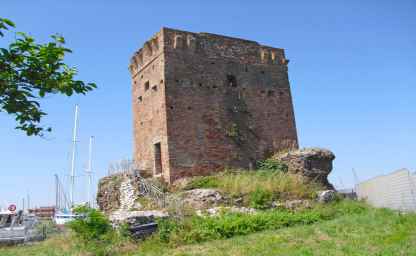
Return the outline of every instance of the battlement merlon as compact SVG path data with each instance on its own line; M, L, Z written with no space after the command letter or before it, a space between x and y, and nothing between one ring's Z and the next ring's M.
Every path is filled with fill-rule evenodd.
M224 59L224 58L245 64L282 65L287 65L289 60L285 58L284 49L261 45L257 42L243 39L202 32L196 33L167 28L163 28L155 34L151 39L145 42L142 48L135 52L130 62L129 69L133 76L137 73L150 62L165 52L184 54L197 54L203 57L211 59L219 58Z

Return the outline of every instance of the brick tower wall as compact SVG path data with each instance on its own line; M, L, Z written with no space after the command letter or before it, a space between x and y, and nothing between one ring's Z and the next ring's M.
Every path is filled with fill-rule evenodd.
M155 171L156 153L155 145L160 144L160 153L161 157L160 161L161 169L163 169L163 176L169 179L169 161L166 120L165 87L164 69L165 67L163 49L163 34L160 32L144 44L143 48L134 54L129 67L132 75L132 96L134 143L134 159L143 175L158 175Z
M256 161L264 158L277 151L298 147L296 127L287 70L287 61L283 49L267 47L251 41L204 33L193 33L169 29L162 29L163 35L165 70L165 84L167 133L169 148L170 181L185 176L202 175L229 167L249 168L254 166Z

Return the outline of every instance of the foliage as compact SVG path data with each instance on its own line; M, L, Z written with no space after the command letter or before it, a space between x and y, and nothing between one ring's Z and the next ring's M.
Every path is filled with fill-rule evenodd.
M262 161L258 161L257 166L257 167L259 170L268 171L281 171L286 173L288 170L288 166L285 164L277 160L272 158L269 158Z
M86 206L79 206L73 211L76 213L84 217L82 217L72 221L67 224L70 229L72 230L75 237L80 243L81 246L86 250L93 252L97 255L106 255L110 250L112 245L117 238L117 233L113 230L111 225L109 221L105 216L105 215L96 209L90 208Z
M279 222L279 218L267 215L266 220L260 219L258 223L260 228L265 223L272 223L272 218L281 228L267 226L258 232L253 233L249 232L251 224L243 225L247 220L241 221L236 214L221 221L211 219L199 225L206 227L203 233L200 228L185 241L183 237L178 237L193 227L191 219L197 221L203 218L193 218L179 222L168 220L163 224L159 224L159 233L152 238L139 244L139 248L127 240L113 245L113 249L110 255L119 256L123 255L170 256L188 255L209 256L232 255L262 255L266 256L293 255L403 255L416 255L415 239L416 235L416 214L403 214L390 210L372 208L361 202L343 200L337 203L323 205L311 210L305 210L304 215L296 214L289 218L293 220L293 216L301 216L309 219L303 224L297 220L288 223L288 217L282 217L283 221ZM59 235L42 242L30 245L4 248L0 247L0 256L17 256L30 255L39 256L48 255L52 256L71 255L97 255L93 253L86 254L85 249L77 246L78 241L66 235ZM231 237L227 239L214 240L195 244L198 233L204 239L216 239L215 237ZM222 235L209 232L214 226ZM165 239L160 238L161 229L163 230ZM266 211L265 214L270 213L275 211ZM180 245L184 243L191 243L187 245ZM283 213L279 216L283 216L288 213ZM318 216L318 221L314 222Z
M272 210L251 214L234 213L228 212L218 216L210 217L205 217L195 216L181 221L170 219L163 220L159 222L159 228L157 238L160 242L175 244L173 245L199 242L216 239L229 238L238 235L244 235L268 229L274 229L301 224L310 224L319 221L323 219L318 211L293 212Z
M160 240L161 241L166 243L170 241L172 232L173 233L178 232L183 229L183 227L180 222L170 219L162 218L157 220L158 228L158 236Z
M250 207L257 209L265 209L270 208L272 201L272 195L270 192L258 187L258 188L249 194L249 197Z
M416 237L416 214L400 214L392 210L370 208L359 202L346 201L325 206L346 214L335 216L332 220L318 222L311 225L301 225L275 230L267 230L243 236L235 236L229 239L216 240L208 242L168 248L165 243L158 243L154 240L146 241L137 255L156 256L162 256L166 255L173 256L186 255L191 256L250 255L279 256L318 255L361 255L365 256L376 255L416 255L415 241ZM348 215L349 211L356 212Z
M17 123L16 129L23 130L28 136L35 135L43 135L44 131L51 132L51 127L46 128L41 126L41 118L47 114L41 108L39 100L49 95L60 94L70 96L74 94L85 94L97 87L94 83L86 83L80 80L74 80L78 70L64 63L64 58L66 54L71 53L70 49L64 47L65 41L64 37L57 35L51 35L52 41L45 44L36 43L34 38L22 32L17 32L15 41L10 44L7 48L0 48L0 110L14 116ZM15 27L15 24L9 20L0 18L0 36L3 36L3 31L7 30L11 27Z
M198 188L215 188L219 187L219 185L218 178L215 176L199 176L201 177L196 177L191 180L184 188L186 190L190 190Z

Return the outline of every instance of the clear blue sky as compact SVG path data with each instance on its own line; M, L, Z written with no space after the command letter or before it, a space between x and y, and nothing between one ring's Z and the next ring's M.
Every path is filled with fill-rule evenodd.
M34 205L52 204L54 199L53 173L68 174L74 104L80 104L80 129L77 171L80 175L87 160L88 136L96 136L94 165L97 177L104 176L110 161L132 157L132 117L130 99L130 76L127 68L131 54L163 26L198 32L208 32L255 40L263 44L284 48L290 61L289 70L299 137L301 146L318 146L330 148L336 155L331 181L339 187L341 182L346 186L354 184L351 169L355 167L360 181L368 178L404 167L416 170L416 2L412 0L388 1L261 1L216 1L97 1L32 1L14 0L1 3L0 17L7 17L16 23L18 31L25 31L44 43L52 33L62 33L73 52L66 61L78 68L80 79L97 83L100 88L86 96L70 98L54 96L43 101L42 106L49 115L44 121L44 125L51 125L54 129L47 139L28 137L14 129L15 124L12 118L0 112L0 205L18 201L29 192ZM83 201L85 192L84 177L79 177L76 198ZM0 46L5 46L6 39L0 39Z

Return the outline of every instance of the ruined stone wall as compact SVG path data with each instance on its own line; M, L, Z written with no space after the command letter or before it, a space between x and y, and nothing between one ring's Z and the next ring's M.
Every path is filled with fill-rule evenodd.
M108 215L113 214L118 211L128 211L141 207L137 200L140 196L138 189L138 181L136 176L132 173L126 172L124 173L119 173L104 177L99 180L97 194L97 203L100 209Z
M297 148L298 144L291 96L287 72L287 63L283 49L261 46L256 42L203 33L198 34L174 30L164 29L166 98L168 137L172 180L184 176L205 174L228 166L247 168L254 165L256 161L282 149Z

